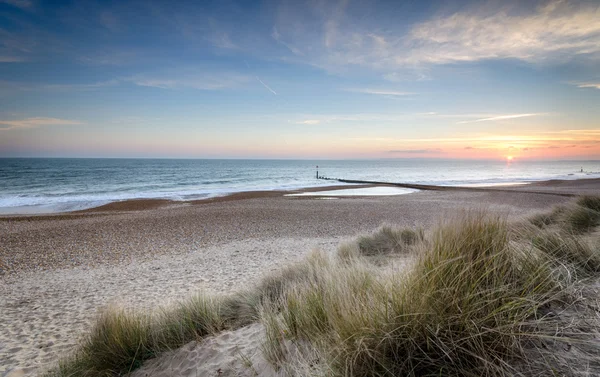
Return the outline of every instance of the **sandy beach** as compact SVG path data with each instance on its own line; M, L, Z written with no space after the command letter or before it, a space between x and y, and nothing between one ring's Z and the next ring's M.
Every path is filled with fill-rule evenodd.
M262 275L300 258L316 248L332 253L340 242L388 223L409 227L434 225L443 216L470 208L482 208L505 214L512 219L524 217L570 200L570 195L600 193L600 179L572 181L551 181L524 186L473 190L426 190L404 195L369 197L340 197L334 200L323 200L316 197L290 197L279 191L246 193L197 202L172 202L161 200L141 200L115 203L89 210L65 214L22 217L14 216L0 218L0 370L0 376L35 375L52 366L58 358L71 352L102 309L114 305L143 309L166 305L200 290L219 293L236 291L256 281ZM235 358L236 350L216 347L230 354L229 362ZM256 333L256 328L246 329L246 339ZM221 344L222 338L211 340L215 344ZM193 352L194 344L185 352ZM256 347L250 342L245 347Z

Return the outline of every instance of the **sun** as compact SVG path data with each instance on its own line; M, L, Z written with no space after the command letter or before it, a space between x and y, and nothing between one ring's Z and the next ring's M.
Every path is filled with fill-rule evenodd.
M509 155L507 156L506 157L507 161L512 161L513 160L513 156Z

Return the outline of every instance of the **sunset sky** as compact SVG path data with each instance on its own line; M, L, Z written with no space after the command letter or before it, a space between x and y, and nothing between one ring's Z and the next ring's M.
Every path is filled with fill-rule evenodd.
M433 158L600 159L600 1L392 1L329 1L203 2L99 1L47 2L35 0L0 0L0 156L231 158Z

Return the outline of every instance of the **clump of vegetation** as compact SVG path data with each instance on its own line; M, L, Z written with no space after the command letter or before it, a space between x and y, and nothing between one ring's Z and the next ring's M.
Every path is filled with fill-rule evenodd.
M564 219L565 221L565 229L574 233L582 234L589 231L600 224L600 212L595 211L588 208L577 205L572 207L565 215Z
M532 216L529 221L539 228L546 228L550 226L555 225L561 228L565 231L578 234L586 233L600 224L600 197L596 196L582 196L573 203L568 204L570 205L556 207L551 213L543 213Z
M555 207L551 212L547 213L540 213L533 216L528 219L531 223L539 228L544 228L558 223L564 217L565 213L569 210L568 206L561 205Z
M499 219L487 219L481 216L470 216L459 223L444 226L435 234L431 248L426 250L410 275L388 276L384 279L358 262L324 269L320 285L308 281L288 292L283 299L280 322L266 322L267 329L275 323L279 330L297 341L306 341L318 348L334 375L499 375L511 370L504 360L520 357L522 351L517 345L522 338L536 335L532 326L530 335L527 330L538 309L551 301L561 287L553 276L551 263L541 254L516 253L508 242L506 223ZM271 346L277 350L278 343Z
M313 254L300 263L293 264L263 278L258 285L251 289L224 297L213 297L205 295L196 295L174 307L160 310L149 315L118 309L110 309L100 316L95 326L74 355L59 362L58 368L49 372L47 376L103 376L124 375L141 366L144 361L154 357L165 351L178 348L190 342L226 329L234 329L259 321L261 306L267 302L276 302L283 294L301 281L317 278L321 275L314 271L323 268L325 259L319 254Z
M551 214L545 213L541 213L533 216L529 218L529 221L534 225L539 228L544 228L556 222L556 217Z
M600 212L600 196L596 196L587 195L579 197L576 203L581 206L595 211Z
M117 309L107 310L100 316L90 334L84 339L78 351L71 357L61 361L57 369L49 373L50 376L99 376L124 375L141 366L144 361L157 356L162 352L180 347L192 340L220 331L225 328L221 312L221 301L202 295L198 295L170 310L162 310L150 315Z
M233 329L259 321L265 326L264 357L286 373L300 375L426 376L430 375L491 376L516 375L527 369L525 374L560 375L569 363L543 351L546 346L570 342L573 333L552 310L572 304L574 297L568 294L580 276L590 277L600 271L600 251L597 243L587 243L580 235L597 227L595 198L588 197L555 210L537 223L510 225L502 218L472 212L443 224L426 238L422 230L397 229L387 226L370 235L340 246L336 259L319 252L262 279L254 288L225 297L196 296L178 306L148 315L115 309L105 312L74 355L61 361L50 376L100 376L123 375L163 352L226 329ZM381 269L369 262L365 256L404 256L414 261L410 269L402 271ZM532 355L544 355L539 364Z
M376 255L399 253L406 251L408 247L424 239L424 233L422 229L416 230L395 228L388 225L384 225L375 232L367 236L363 236L358 239L357 244L361 255L369 256Z
M580 274L591 275L600 272L600 252L591 248L586 242L579 237L569 234L562 234L557 231L550 231L546 230L539 233L533 236L532 241L533 245L538 249L556 258L560 261L564 261L575 266Z

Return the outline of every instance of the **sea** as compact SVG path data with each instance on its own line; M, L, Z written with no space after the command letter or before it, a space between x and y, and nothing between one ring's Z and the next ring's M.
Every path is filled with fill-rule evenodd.
M600 161L565 161L406 159L357 160L230 160L206 159L124 159L0 158L0 214L22 214L64 212L90 208L117 201L142 198L161 198L179 201L203 199L237 192L263 190L284 190L331 185L335 182L316 179L316 170L322 177L389 182L452 186L489 186L509 184L522 184L539 180L594 178L600 178Z

